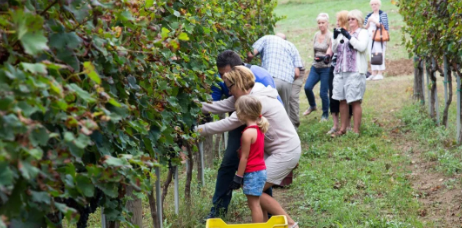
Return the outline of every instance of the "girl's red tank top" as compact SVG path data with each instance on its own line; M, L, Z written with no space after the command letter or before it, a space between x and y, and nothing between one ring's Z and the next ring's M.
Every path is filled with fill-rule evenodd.
M243 132L249 128L255 128L257 131L257 138L255 142L251 144L247 164L245 171L245 173L253 172L263 170L267 169L266 168L266 167L264 159L264 135L260 129L257 125L253 125L246 127L243 131ZM241 151L239 151L239 158L241 154Z

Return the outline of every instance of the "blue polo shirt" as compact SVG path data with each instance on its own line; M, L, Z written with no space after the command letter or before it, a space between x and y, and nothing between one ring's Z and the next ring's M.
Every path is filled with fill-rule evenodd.
M274 81L269 72L263 68L255 65L250 65L246 64L246 66L251 68L250 69L255 77L255 82L263 84L265 87L270 86L273 88L276 88ZM216 84L219 86L213 86L212 89L212 94L213 101L218 101L224 99L225 99L231 96L228 89L223 81L221 81ZM282 103L281 99L278 94L278 100ZM218 74L217 77L221 77Z

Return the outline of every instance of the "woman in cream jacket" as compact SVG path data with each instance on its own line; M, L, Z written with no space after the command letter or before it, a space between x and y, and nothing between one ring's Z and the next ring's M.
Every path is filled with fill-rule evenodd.
M265 184L264 191L274 185L279 185L282 181L295 167L300 159L301 151L300 140L281 102L277 99L278 95L277 90L271 87L265 87L259 83L255 83L255 78L251 71L244 66L234 66L231 71L224 74L223 79L232 96L227 99L211 103L203 103L202 112L217 114L235 111L234 105L236 100L243 96L251 95L257 98L262 104L262 115L269 121L270 125L269 129L265 135L265 162L267 169L267 183ZM202 135L223 133L239 127L243 125L238 119L235 112L230 116L222 120L208 123L198 126L197 131ZM264 210L274 215L286 215L290 227L298 228L297 223L287 214L276 200L264 192L260 198L261 205Z
M362 115L361 103L366 89L366 74L368 65L367 58L369 39L369 35L367 30L362 28L364 18L360 10L353 10L348 13L349 31L342 29L334 29L333 52L337 53L337 63L334 70L335 77L333 83L333 94L332 98L340 101L340 109L341 125L340 130L332 134L332 137L340 136L346 133L346 124L348 120L348 104L352 104L354 123L353 132L359 135Z

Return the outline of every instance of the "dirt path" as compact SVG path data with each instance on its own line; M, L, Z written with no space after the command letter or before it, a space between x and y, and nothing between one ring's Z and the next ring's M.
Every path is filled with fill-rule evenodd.
M419 219L424 222L424 227L462 227L462 186L455 184L448 184L452 180L459 180L454 183L460 183L462 175L458 174L452 176L448 176L436 170L438 163L437 159L429 159L425 154L425 150L418 141L413 139L412 132L404 132L400 130L403 124L396 116L392 108L391 111L383 112L375 121L385 129L393 144L397 151L403 156L407 156L410 162L405 166L409 172L407 179L414 190L414 196L419 200L421 207L419 211ZM413 85L408 83L404 84L410 84L394 92L402 93L400 104L409 104L409 102L402 99L410 99L404 89ZM397 68L401 68L401 64L396 63ZM396 110L402 107L393 107Z
M424 152L419 147L417 142L410 140L405 140L411 138L405 133L391 133L395 146L404 156L409 156L410 162L406 168L411 171L407 178L410 182L415 192L414 195L418 198L422 208L419 212L419 216L426 225L425 227L462 227L462 190L461 186L455 185L447 185L449 179L461 179L461 174L449 177L435 170L438 161L432 161L425 157Z

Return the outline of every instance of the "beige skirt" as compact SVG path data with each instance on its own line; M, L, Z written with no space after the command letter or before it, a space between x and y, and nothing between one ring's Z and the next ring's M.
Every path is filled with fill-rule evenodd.
M301 155L301 147L299 146L291 151L285 153L281 153L269 155L265 155L265 161L267 173L267 182L277 185L281 184L283 180L295 167L298 163Z

